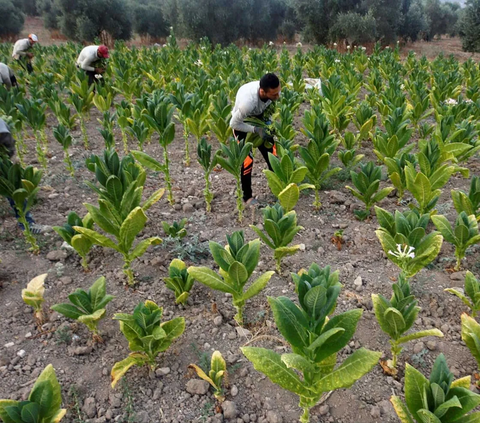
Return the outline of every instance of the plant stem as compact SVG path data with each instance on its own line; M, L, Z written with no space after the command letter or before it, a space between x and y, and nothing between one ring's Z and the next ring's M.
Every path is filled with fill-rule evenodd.
M206 211L209 212L211 211L211 201L213 196L210 190L210 184L209 177L209 173L206 173L205 176L205 180L206 184L204 192L204 194L206 202Z
M239 177L237 177L236 179L237 191L236 189L237 203L237 208L239 216L239 222L242 222L243 218L243 213L244 207L242 195L243 196L241 185L241 182Z
M64 161L66 164L67 169L72 177L74 177L74 170L73 165L70 158L68 151L68 149L65 149L64 152Z
M185 144L185 164L186 166L190 166L190 162L191 162L190 158L189 147L189 138L188 140L189 135L188 130L184 129L183 136L184 136ZM185 122L184 125L185 127Z
M280 275L281 273L281 258L277 258L276 261L276 269L278 274Z
M128 154L129 152L128 144L128 140L126 132L123 129L121 130L122 134L122 138L125 154Z
M309 407L308 409L307 407L303 409L304 411L300 419L300 422L303 423L308 423L310 422L310 418Z
M234 316L234 320L241 326L243 326L243 306L235 306L236 310L237 310L237 314Z
M31 246L31 249L34 254L38 254L40 250L35 238L31 232L29 226L29 225L26 219L26 212L24 211L20 211L17 206L17 208L19 216L19 221L23 224L24 228L24 235L27 241Z
M171 205L175 204L174 203L174 201L171 183L169 169L169 162L167 150L166 145L163 149L164 160L165 164L164 169L165 181L167 186L168 196L168 200Z
M129 286L133 286L135 285L135 281L133 272L130 267L131 261L126 258L125 257L125 262L123 267L123 271L126 276L127 276L128 280L128 282L127 280Z
M318 210L321 206L321 204L319 196L319 190L315 188L315 200L313 204L315 209L317 209Z
M89 149L89 147L87 131L83 115L81 114L79 114L79 118L82 135L83 136L84 146L85 149Z
M84 271L88 271L89 270L88 265L86 260L86 256L83 256L81 262L82 268L83 266Z

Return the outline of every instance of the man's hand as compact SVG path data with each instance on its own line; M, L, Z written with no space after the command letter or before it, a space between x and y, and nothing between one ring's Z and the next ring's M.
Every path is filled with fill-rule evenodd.
M95 68L95 73L98 74L103 74L105 71L105 69L103 68Z
M267 135L265 130L264 128L255 126L254 129L254 133L258 135L261 139L265 139L266 135Z
M34 57L33 53L27 52L26 55L29 59L32 59Z

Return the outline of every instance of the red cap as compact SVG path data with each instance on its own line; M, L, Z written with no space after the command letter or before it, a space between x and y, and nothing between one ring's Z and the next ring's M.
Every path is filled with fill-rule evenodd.
M109 58L109 54L108 47L104 45L102 45L98 47L97 55L98 53L99 57L105 58Z

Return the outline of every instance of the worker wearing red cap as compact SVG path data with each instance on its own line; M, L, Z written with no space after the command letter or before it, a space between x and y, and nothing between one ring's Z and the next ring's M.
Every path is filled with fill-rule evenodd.
M77 60L77 67L85 71L89 78L89 84L92 85L96 79L96 75L100 75L104 73L105 69L103 65L100 60L109 58L109 53L108 49L105 45L95 46L86 46L81 52Z
M12 56L20 65L30 73L34 72L31 62L33 58L33 53L30 51L34 45L34 44L38 42L38 38L35 34L31 34L25 39L21 39L17 41L14 45Z

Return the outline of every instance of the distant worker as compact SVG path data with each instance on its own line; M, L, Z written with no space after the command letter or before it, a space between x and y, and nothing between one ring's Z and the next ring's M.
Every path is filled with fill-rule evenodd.
M8 91L9 90L10 90L12 86L16 87L18 86L16 78L11 68L5 64L0 62L0 85L4 85Z
M77 67L85 71L88 76L89 80L89 85L94 84L96 78L95 75L102 75L105 71L105 65L102 61L102 59L109 59L109 52L108 47L104 45L96 46L92 45L84 48L81 52L77 60Z
M0 161L4 155L7 161L8 159L14 163L17 161L16 156L15 141L7 125L4 120L0 118ZM51 226L36 224L30 212L27 212L25 216L30 229L31 233L36 234L40 234L51 231ZM6 197L15 214L19 227L22 231L25 230L24 225L19 220L19 216L18 211L12 198Z
M263 113L272 102L278 100L280 96L281 88L280 82L277 76L272 73L267 73L259 81L255 81L245 84L239 88L237 95L230 122L230 126L233 130L234 135L238 142L246 139L248 133L255 133L264 141L258 148L265 160L270 170L272 170L269 160L268 153L275 154L275 147L273 138L262 128L246 123L244 119L254 117L263 120ZM242 165L241 172L241 182L243 193L243 200L247 206L257 206L259 201L253 198L251 177L253 166L253 152L251 151Z
M33 71L33 67L31 63L34 54L30 51L34 45L34 44L38 42L38 37L34 34L30 34L27 38L18 40L14 45L12 56L20 65L30 73L34 72Z

